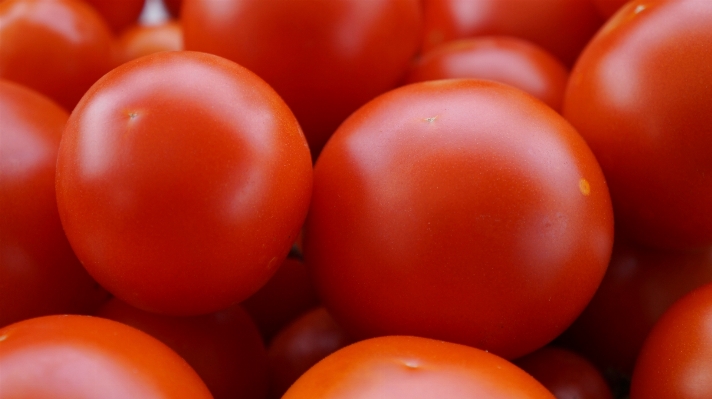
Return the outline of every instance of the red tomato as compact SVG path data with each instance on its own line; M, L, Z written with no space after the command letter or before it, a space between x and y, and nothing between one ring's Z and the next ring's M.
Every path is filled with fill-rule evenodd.
M312 186L311 160L307 144L294 116L276 93L254 74L236 64L213 55L189 52L162 52L135 60L113 70L94 85L71 115L60 146L57 168L57 197L61 219L71 245L86 268L105 288L127 303L144 310L175 315L196 315L220 310L253 294L269 279L286 256L299 231L307 212Z
M651 250L640 248L620 240L620 234L616 239L610 265L598 291L586 309L572 326L561 337L562 343L587 356L603 370L615 372L629 377L643 342L656 322L674 302L701 285L712 282L712 248L700 253L677 253Z
M560 61L536 45L516 38L495 36L453 41L435 47L421 57L412 67L405 81L409 83L430 80L457 78L470 78L485 79L507 84L522 90L538 98L557 111L560 109L568 77L568 70Z
M182 358L159 341L140 331L113 321L87 316L48 316L15 323L0 330L0 384L2 398L63 399L128 399L212 399L210 393L198 376Z
M501 399L555 399L548 391L525 372L503 359L475 348L417 337L382 337L356 343L340 350L324 359L308 371L289 390L282 399L337 399L398 398L420 399L443 398L453 399L476 398Z
M352 339L344 331L333 319L322 306L301 316L278 334L274 339L269 348L268 357L270 376L270 398L280 398L295 381L309 369L325 357L351 343Z
M78 0L5 0L0 3L0 35L2 39L0 47L0 78L11 80L31 88L50 97L68 110L72 110L79 100L94 82L111 69L113 62L113 37L107 25L91 7Z
M571 324L592 297L606 270L613 239L613 218L607 187L595 158L577 132L553 110L522 91L494 82L462 79L425 82L406 86L381 96L354 113L333 136L316 164L314 191L305 233L304 252L322 301L337 321L356 337L387 335L416 335L456 342L484 349L512 359L544 346Z
M280 330L299 316L310 309L318 306L319 300L305 264L301 261L295 259L287 258L282 264L274 275L259 291L243 302L244 309L252 316L266 342L270 339Z
M626 4L629 0L593 0L594 4L598 10L601 16L605 18L609 18L615 14L622 6Z
M108 297L107 293L98 287L78 261L68 243L62 228L57 210L54 183L56 160L60 140L68 115L63 109L45 97L17 84L0 80L0 327L28 318L55 313L91 313Z
M95 8L103 17L114 32L119 33L137 21L144 6L145 0L84 0Z
M182 6L182 1L184 0L163 0L163 3L170 14L174 17L179 17L181 8Z
M427 50L441 43L461 38L488 35L505 35L519 37L540 45L568 65L572 65L581 51L603 22L590 0L424 0L425 8L425 33L423 49Z
M175 21L170 21L163 24L147 26L139 25L132 26L125 30L118 40L118 52L119 64L124 63L137 58L162 51L179 51L183 49L183 37L181 25Z
M712 245L712 185L709 180L712 175L712 101L712 29L712 2L695 0L663 0L654 2L642 0L629 3L601 31L589 45L572 72L564 103L563 113L588 142L600 163L609 185L616 214L617 226L637 241L648 246L675 249L700 248Z
M589 361L573 352L563 349L552 347L545 347L522 358L516 360L515 364L531 375L549 390L559 399L614 399L611 391L602 375Z
M132 326L156 338L174 350L189 363L203 380L216 399L240 398L245 399L264 399L267 389L267 357L263 342L255 325L246 312L238 305L217 313L193 317L173 317L147 313L114 299L104 306L96 315Z
M712 284L708 284L692 292L676 303L663 315L646 340L636 364L631 385L630 399L708 399L712 397L712 331Z
M375 96L395 87L403 76L418 47L422 27L420 0L314 0L310 1L244 0L227 2L223 0L186 0L182 9L186 49L213 53L237 62L264 78L284 99L294 112L302 126L315 158L329 137L347 116Z

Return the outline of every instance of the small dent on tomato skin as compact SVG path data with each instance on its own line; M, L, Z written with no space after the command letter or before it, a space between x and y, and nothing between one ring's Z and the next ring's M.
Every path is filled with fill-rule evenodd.
M431 124L438 118L437 114L436 116L425 118L423 120Z
M130 111L129 113L128 111L128 115L131 121L137 118L138 117L138 113L134 111Z
M589 182L586 179L582 178L579 181L579 188L581 192L584 196L588 196L590 193L590 186Z
M403 365L407 368L411 369L415 369L419 368L420 364L417 360L413 359L406 359L408 360L403 360L401 361Z

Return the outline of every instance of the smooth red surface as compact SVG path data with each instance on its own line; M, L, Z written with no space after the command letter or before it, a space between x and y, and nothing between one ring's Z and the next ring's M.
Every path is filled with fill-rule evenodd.
M416 335L466 344L509 358L519 357L548 343L574 321L592 297L605 272L613 241L613 217L607 187L597 162L583 140L569 124L553 110L520 90L492 82L463 79L426 82L406 86L379 97L352 115L329 141L316 165L314 192L305 231L304 254L325 307L353 336Z
M213 55L190 52L163 52L138 59L116 68L93 87L69 119L59 150L56 185L60 216L71 245L89 272L108 290L127 303L145 310L174 315L193 315L214 312L249 297L269 279L286 256L303 223L311 196L312 168L307 144L294 116L274 91L254 74L236 64Z
M435 47L421 56L411 69L406 79L407 83L431 80L457 78L468 78L485 79L507 84L522 90L536 97L554 109L560 111L568 78L568 70L560 61L541 48L524 40L503 36L494 36L459 40L445 43Z
M319 305L319 300L307 268L303 262L296 259L288 258L281 264L273 277L258 291L242 303L245 309L253 318L266 342L270 341L277 332L308 310Z
M165 6L169 12L173 17L179 17L182 4L183 0L163 0L163 2Z
M593 3L596 7L601 15L606 19L612 17L622 6L626 4L629 0L593 0Z
M146 26L142 25L135 25L126 29L118 39L118 60L119 64L154 53L162 51L178 51L183 50L183 39L182 28L179 22L175 21L170 21L163 24Z
M21 322L0 329L0 393L3 399L94 399L99 397L109 399L212 399L210 393L198 376L182 358L159 341L138 330L110 320L86 316L47 316Z
M532 376L554 394L557 399L614 399L611 391L601 373L587 360L574 352L554 347L545 347L517 360L514 363Z
M75 256L63 232L57 209L54 184L56 159L62 132L69 115L66 111L44 96L14 83L0 80L0 327L28 318L55 313L92 313L109 295L101 289L86 272Z
M114 39L109 28L97 12L84 2L76 0L5 0L0 3L0 78L14 81L31 88L53 99L70 112L93 83L112 68Z
M352 339L347 334L333 319L323 307L319 307L304 314L277 334L269 347L268 354L270 377L270 398L280 398L295 381L309 369L325 357L351 343Z
M119 33L132 24L136 23L144 6L145 0L83 0L92 5L102 16L114 32Z
M336 399L405 398L416 399L445 398L454 399L477 398L500 399L555 399L550 393L530 376L509 362L492 354L471 347L416 337L382 337L356 343L340 350L321 361L300 378L285 395L283 399Z
M264 399L267 391L267 356L265 348L256 326L249 316L238 304L223 311L203 316L189 317L172 317L148 313L132 307L114 298L98 312L98 316L120 322L138 329L165 343L188 362L209 388L215 399Z
M673 303L695 289L712 281L712 248L698 253L683 253L649 250L624 242L617 237L608 271L590 304L577 320L561 337L562 343L585 355L597 364L600 369L631 376L636 359L645 339L657 321Z
M380 94L397 86L417 50L421 39L422 15L420 0L316 0L308 1L246 0L229 2L222 0L186 0L183 5L181 17L184 28L186 49L213 53L237 62L263 78L279 93L294 112L302 127L315 157L341 122L360 106Z
M518 37L536 43L553 54L567 65L572 65L581 51L603 22L591 0L424 0L425 14L425 34L422 49L426 51L439 44L456 39L487 35L505 35Z
M664 314L646 340L636 364L631 385L630 399L707 399L712 397L712 326L712 284L707 284L691 293L676 303Z
M616 215L617 226L639 243L654 247L674 249L703 248L712 245L712 187L709 180L712 173L712 101L712 10L712 2L694 0L650 1L630 2L606 25L589 45L572 72L562 113L575 126L590 145L601 165L609 185Z

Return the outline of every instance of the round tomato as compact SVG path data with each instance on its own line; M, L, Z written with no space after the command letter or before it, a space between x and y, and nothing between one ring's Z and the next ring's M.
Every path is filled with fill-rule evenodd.
M707 399L712 397L712 335L712 284L708 284L692 292L674 304L657 323L646 340L636 364L631 385L630 399Z
M93 6L104 18L114 32L119 33L137 21L144 7L145 0L83 0Z
M80 264L69 245L62 228L57 210L54 184L56 161L61 135L68 117L66 111L42 95L19 85L0 80L0 327L28 318L55 313L92 313L109 295L98 286Z
M629 3L604 27L583 53L571 75L562 113L579 131L589 144L600 163L610 187L618 227L633 239L647 246L672 249L701 248L712 245L712 185L709 180L712 175L712 101L712 10L712 2L695 0L640 0Z
M418 47L422 25L420 0L322 0L300 1L265 0L184 0L181 17L184 28L186 49L213 53L239 63L262 77L279 93L294 112L304 131L314 156L318 154L328 138L348 115L375 96L395 87L403 76Z
M457 78L470 78L485 79L504 83L520 89L538 98L557 111L560 109L568 77L568 70L560 61L539 47L526 41L510 37L500 37L495 36L451 41L435 47L423 55L412 67L406 79L408 83L430 80Z
M405 398L414 399L437 398L461 399L470 398L507 399L515 398L538 399L554 399L553 395L533 378L509 362L492 354L470 347L422 338L401 336L375 338L347 346L324 359L308 371L288 390L282 399L330 399Z
M126 29L118 39L118 62L123 63L143 56L162 51L178 51L183 49L182 27L177 21L170 21L162 24L145 26L143 25L135 25Z
M159 341L140 331L117 322L90 316L46 316L20 322L0 329L0 384L2 398L63 399L92 399L96 398L117 399L153 399L157 398L174 399L213 399L209 391L199 377L181 357Z
M93 83L112 68L114 62L113 55L114 38L109 28L97 12L84 2L76 0L4 0L0 4L0 78L11 80L31 88L50 97L68 110L72 110L80 99Z
M607 268L613 239L613 218L607 186L594 156L576 131L550 107L515 88L494 82L462 79L425 82L402 87L374 99L345 121L326 146L315 167L314 192L305 231L304 254L322 300L336 320L356 337L387 335L414 335L446 340L485 349L507 358L519 357L548 343L574 321L593 295Z
M241 66L214 55L190 52L163 52L137 59L113 70L93 86L71 115L61 142L57 166L57 199L63 226L79 259L95 279L121 300L144 310L175 315L191 315L214 312L249 297L269 279L287 255L306 216L312 188L312 170L310 153L299 125L287 106L265 82Z

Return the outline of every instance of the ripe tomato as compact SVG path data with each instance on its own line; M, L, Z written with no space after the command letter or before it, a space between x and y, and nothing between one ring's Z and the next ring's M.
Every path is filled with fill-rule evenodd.
M422 21L420 0L322 0L300 1L264 0L186 0L183 5L181 17L184 28L186 49L213 53L237 62L262 77L279 93L294 112L302 127L315 157L329 137L347 116L375 96L395 87L403 76L411 59L416 53L420 39Z
M423 47L426 51L441 43L461 38L488 35L505 35L518 37L536 43L553 54L567 65L572 65L581 51L603 22L590 0L479 0L475 1L459 0L424 0L425 10L425 34Z
M692 292L676 303L663 315L646 340L636 364L631 385L630 399L707 399L712 397L712 331L712 284L708 284Z
M442 339L485 349L507 358L515 358L543 346L564 330L588 304L602 278L609 260L613 236L613 218L607 187L595 158L577 132L555 111L522 91L494 82L462 79L425 82L402 87L376 98L352 115L329 141L316 165L314 192L305 231L304 254L323 302L337 321L356 337L402 334Z
M0 3L0 78L11 80L31 88L53 99L70 112L89 87L113 66L113 36L107 25L92 7L78 0L5 0Z
M674 249L702 248L712 245L712 185L709 180L712 175L712 101L712 29L712 2L693 0L641 0L629 3L609 22L589 45L572 72L564 103L563 114L580 132L596 155L606 176L615 208L617 226L639 243L654 247Z
M119 33L137 21L144 6L145 0L83 0L92 5L103 17L114 32Z
M487 79L507 84L520 89L538 98L559 112L561 106L568 77L568 70L560 61L536 45L520 39L502 36L492 36L448 42L433 48L422 56L412 67L406 79L408 83L430 80L456 78L468 78Z
M615 14L622 6L628 2L628 0L593 0L593 3L596 7L601 15L605 18L609 18Z
M254 74L236 64L211 54L188 52L163 52L137 59L113 70L94 85L71 115L60 146L57 168L57 199L63 226L79 259L95 279L121 300L144 310L175 315L193 315L213 312L249 297L269 279L286 256L303 223L311 196L312 170L308 146L296 120L279 96Z
M66 111L42 95L17 84L0 80L0 327L28 318L55 313L92 313L108 296L85 271L73 253L62 229L57 209L54 182L57 153L62 132L68 117Z
M163 0L163 2L166 8L170 14L171 15L176 18L180 16L180 12L182 5L182 1L184 0Z
M238 304L214 314L191 317L175 317L159 315L145 312L132 307L114 298L98 312L98 316L120 322L138 329L165 343L189 363L209 388L215 399L264 399L267 389L267 360L265 347L254 323L246 312Z
M213 399L208 390L198 376L182 358L159 341L140 331L117 322L90 316L46 316L20 322L0 329L0 396L5 398L60 399L91 399L95 398L118 399L153 399L157 398L176 399Z
M288 390L282 399L329 399L405 398L414 399L437 398L459 399L472 398L505 399L555 399L553 395L526 373L507 361L492 354L470 347L422 338L401 336L376 338L356 343L340 350L324 359L308 371Z
M177 21L170 21L162 24L146 26L140 25L135 25L126 29L118 39L118 62L119 64L154 53L162 51L179 51L183 49L182 27Z

